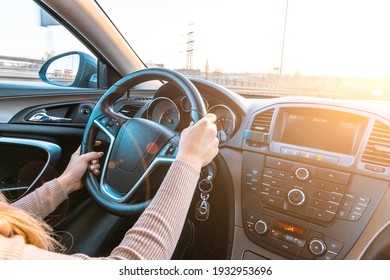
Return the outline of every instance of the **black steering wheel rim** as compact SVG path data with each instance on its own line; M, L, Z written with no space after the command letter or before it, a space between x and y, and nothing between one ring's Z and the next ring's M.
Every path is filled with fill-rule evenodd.
M120 126L124 125L127 121L121 116L116 113L113 108L116 101L124 95L126 91L141 83L155 80L166 81L173 84L179 88L188 99L191 105L191 118L195 123L207 113L201 96L196 88L186 77L175 71L163 68L148 68L129 74L114 84L102 97L96 105L90 117L86 126L81 145L81 154L87 153L93 150L95 139L100 128L96 124L96 120L102 116L108 116L117 121ZM93 173L88 169L85 176L85 185L93 200L110 212L116 215L123 216L137 214L143 211L151 201L149 200L133 204L119 203L111 199L103 192L101 184ZM101 176L104 176L103 171Z

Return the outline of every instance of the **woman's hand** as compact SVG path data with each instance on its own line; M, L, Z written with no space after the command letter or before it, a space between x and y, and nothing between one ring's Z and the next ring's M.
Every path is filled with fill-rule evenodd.
M195 124L191 124L188 128L184 129L181 135L178 154L177 159L184 161L191 165L200 172L201 168L209 163L218 153L218 149L219 141L217 137L217 129L214 123L217 119L214 114L208 114L200 120Z
M103 152L91 152L81 155L80 154L80 146L73 154L67 167L63 173L58 179L59 182L66 194L70 194L72 192L80 189L83 185L82 178L88 166L88 163L90 163L89 167L91 172L92 172L96 175L100 175L100 169L99 158L103 157Z

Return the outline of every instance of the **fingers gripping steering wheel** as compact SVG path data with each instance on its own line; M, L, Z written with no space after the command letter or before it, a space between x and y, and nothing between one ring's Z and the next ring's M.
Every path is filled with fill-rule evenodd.
M86 126L81 147L82 154L92 151L98 131L103 132L110 140L109 146L105 161L102 166L100 180L88 169L85 178L85 184L92 198L100 205L110 212L116 215L131 215L143 211L150 202L150 200L139 202L129 202L148 176L153 176L152 172L156 166L173 162L177 153L178 137L175 133L163 126L149 120L137 118L128 118L115 112L113 108L116 101L124 95L126 91L143 82L154 80L160 80L170 82L180 89L187 97L191 105L191 116L194 122L198 121L206 111L203 101L197 89L187 78L172 70L161 68L149 68L132 73L115 83L101 98L93 110Z

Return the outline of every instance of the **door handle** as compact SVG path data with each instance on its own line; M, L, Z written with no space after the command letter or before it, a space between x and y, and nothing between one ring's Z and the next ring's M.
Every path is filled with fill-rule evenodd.
M57 117L48 115L46 112L40 112L36 113L27 120L34 122L51 123L68 123L72 122L72 119L68 118Z

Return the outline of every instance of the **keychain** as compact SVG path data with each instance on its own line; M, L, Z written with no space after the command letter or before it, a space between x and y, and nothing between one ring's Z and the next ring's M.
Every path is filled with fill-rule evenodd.
M196 219L200 221L204 221L208 220L210 211L210 205L208 201L210 194L209 194L213 187L212 178L212 176L209 176L205 179L201 180L198 184L198 188L200 192L200 198L201 200L197 202L196 206L195 215Z

